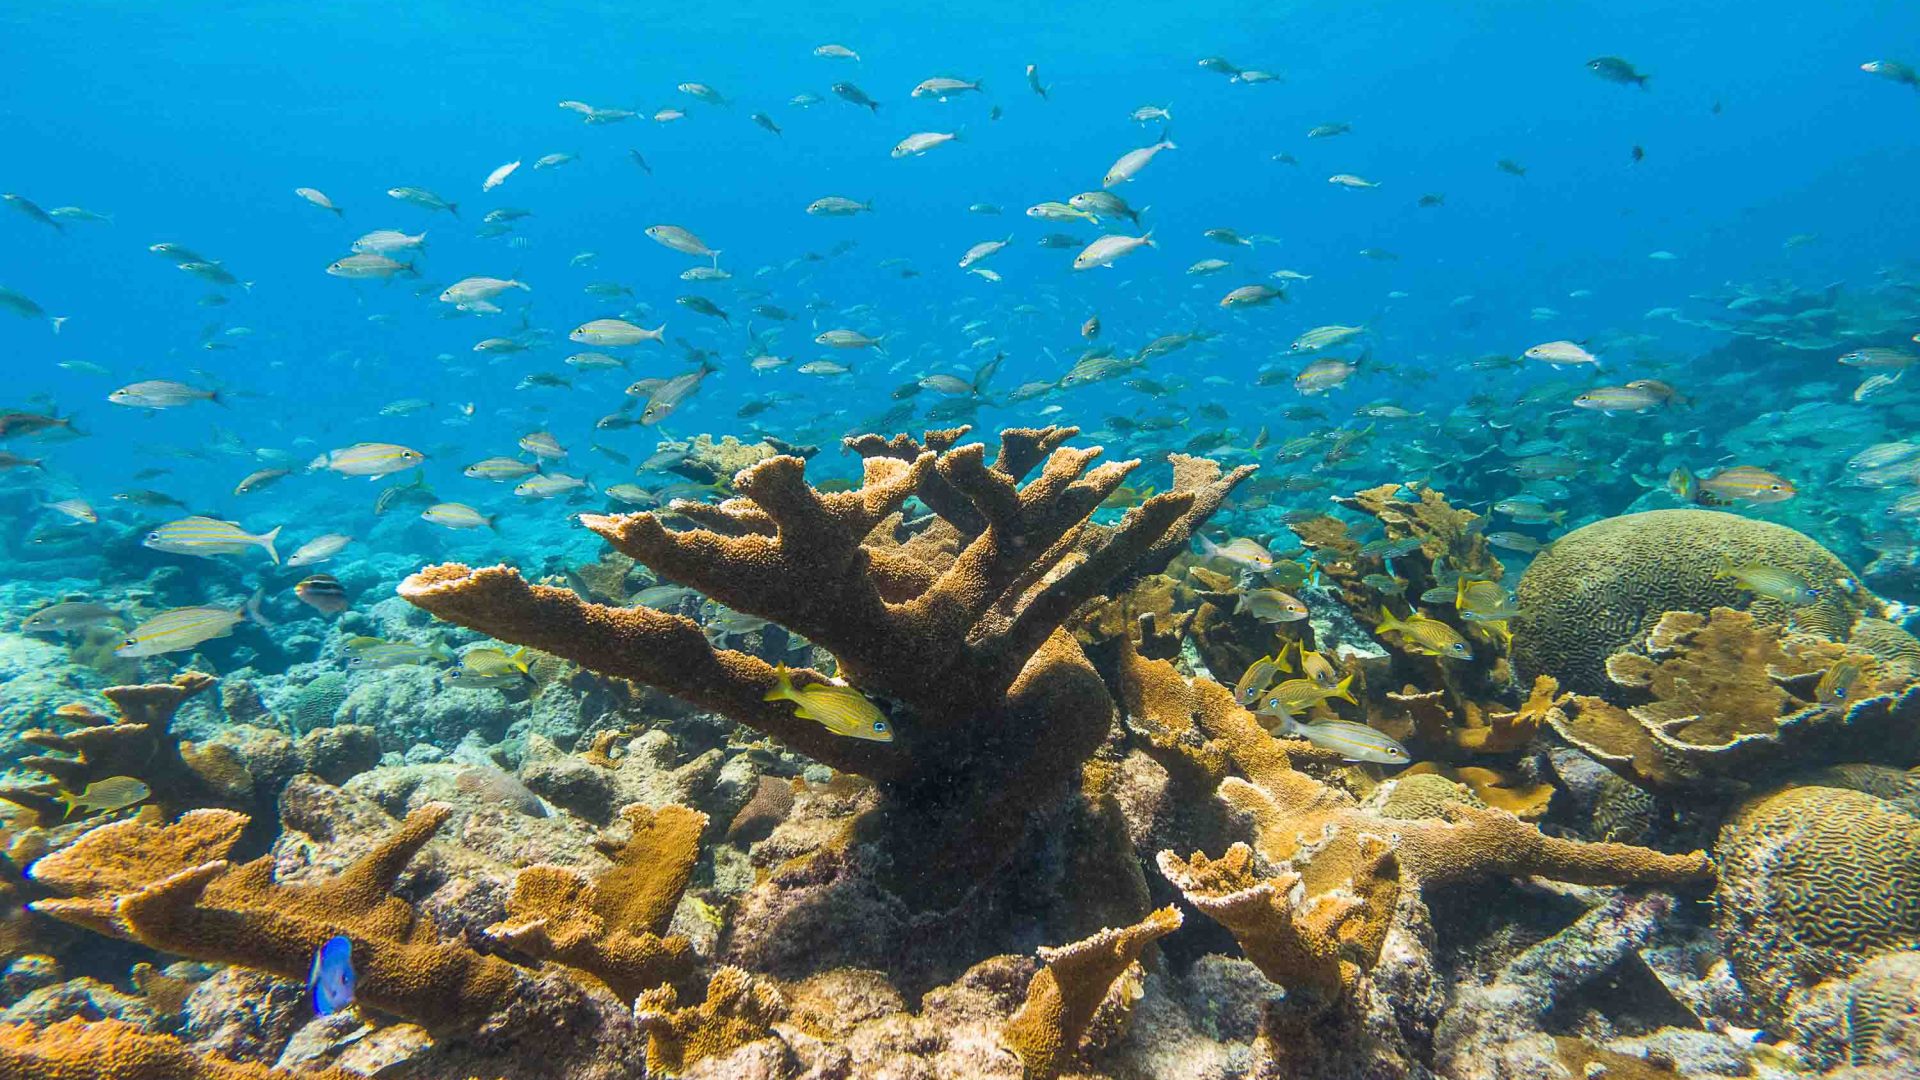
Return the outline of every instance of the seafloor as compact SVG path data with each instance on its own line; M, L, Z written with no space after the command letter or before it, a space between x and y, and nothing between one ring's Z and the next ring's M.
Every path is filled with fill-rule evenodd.
M0 1077L22 1080L376 1076L384 1078L844 1077L1391 1078L1915 1077L1920 1060L1920 644L1840 560L1800 532L1718 509L1676 509L1605 519L1561 538L1525 571L1510 624L1426 605L1445 633L1378 632L1383 608L1503 571L1475 520L1436 491L1384 484L1290 525L1312 562L1311 619L1273 624L1247 610L1241 565L1192 553L1193 539L1245 474L1176 454L1174 489L1095 519L1127 475L1048 429L1004 433L996 454L953 433L858 441L865 486L825 493L806 485L799 460L746 446L729 503L582 521L611 545L600 562L536 583L507 568L430 567L285 652L319 659L219 671L187 654L138 662L113 657L114 630L0 637L0 733L12 768L0 861ZM1315 654L1354 692L1316 705L1398 741L1417 764L1383 766L1267 726L1231 689L1261 657ZM354 636L454 647L488 639L536 650L526 677L507 687L449 688L428 664L350 664L341 643ZM887 710L893 741L849 738L766 698L784 661L802 688L837 673ZM317 1017L305 985L317 948L338 935L352 941L355 1005ZM1728 562L1788 570L1822 587L1810 605L1764 598L1717 571ZM749 617L702 627L697 593L650 610L632 598L659 583L682 584ZM151 797L113 811L81 797L113 776L140 779ZM1373 555L1351 533L1368 520L1401 545Z

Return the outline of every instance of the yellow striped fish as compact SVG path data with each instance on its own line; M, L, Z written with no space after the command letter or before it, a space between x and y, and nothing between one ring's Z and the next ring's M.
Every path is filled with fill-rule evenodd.
M365 476L371 479L399 472L420 465L425 456L420 452L398 444L368 442L330 451L315 459L309 466L309 470L328 469L349 476Z
M789 669L783 663L777 667L777 683L764 696L765 701L791 701L797 706L794 716L818 722L836 735L890 743L893 739L892 725L872 702L852 687L835 684L813 684L796 690L791 681Z
M160 655L192 648L207 640L227 636L245 617L244 609L229 609L213 606L195 606L168 610L134 628L114 651L117 656L133 658Z
M273 543L282 529L278 526L263 534L249 534L236 523L202 516L192 516L161 525L144 537L143 546L165 552L206 557L241 553L253 546L262 547L276 565L281 562Z
M138 804L150 796L151 790L146 784L136 778L125 776L115 776L91 782L83 792L61 792L56 799L67 807L65 817L71 817L75 810L84 808L90 811L111 812Z
M1411 614L1403 621L1394 617L1385 607L1380 609L1376 633L1397 633L1401 635L1402 647L1410 651L1457 660L1470 660L1474 657L1471 648L1458 632L1445 623L1417 613Z

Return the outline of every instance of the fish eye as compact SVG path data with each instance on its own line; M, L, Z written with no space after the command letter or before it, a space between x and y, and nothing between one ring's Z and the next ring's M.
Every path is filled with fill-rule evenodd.
M883 733L888 731L888 724L884 721L876 721L873 726L873 730L876 732Z

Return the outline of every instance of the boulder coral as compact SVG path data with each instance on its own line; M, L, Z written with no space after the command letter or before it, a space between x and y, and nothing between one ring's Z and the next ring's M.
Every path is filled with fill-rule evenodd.
M1735 973L1762 1021L1778 1026L1812 989L1828 979L1844 978L1878 954L1920 947L1920 814L1913 808L1920 778L1897 770L1849 769L1814 774L1805 783L1761 794L1738 806L1722 830L1715 849L1721 881L1715 898L1719 929ZM1880 794L1858 789L1860 785L1880 788Z
M1879 601L1860 589L1848 566L1817 542L1792 528L1725 512L1701 509L1671 509L1605 518L1564 535L1532 560L1515 593L1523 615L1514 621L1513 659L1521 679L1553 674L1565 689L1578 694L1603 695L1609 691L1605 662L1614 654L1639 642L1668 611L1705 613L1717 607L1745 607L1762 623L1793 626L1843 640L1861 614L1878 614ZM1798 608L1753 594L1719 572L1725 562L1738 567L1763 566L1795 573L1821 594L1816 603Z
M1067 447L1075 428L1008 429L991 465L980 443L960 444L964 429L928 433L925 442L865 436L847 444L864 457L864 482L853 491L825 492L808 485L800 457L770 457L735 476L736 497L716 506L676 501L670 509L698 527L674 531L663 514L584 515L581 522L664 580L694 587L715 601L797 632L835 658L838 677L893 710L893 741L845 738L765 697L777 679L773 666L747 653L713 647L693 620L642 608L616 608L583 602L572 591L529 584L508 567L431 566L401 584L402 596L442 618L570 659L590 669L656 687L749 726L828 766L875 780L884 806L870 827L885 829L895 885L937 903L950 901L1007 857L1036 807L1064 796L1112 726L1112 698L1078 644L1061 626L1083 606L1172 558L1251 466L1227 472L1197 458L1177 462L1175 489L1148 499L1110 527L1088 519L1139 462L1094 463L1099 450ZM935 514L907 526L901 510L915 496ZM822 672L802 668L791 675L800 689L828 681Z

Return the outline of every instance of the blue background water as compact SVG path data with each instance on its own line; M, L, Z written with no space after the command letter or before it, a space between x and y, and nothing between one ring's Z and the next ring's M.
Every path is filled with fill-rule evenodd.
M889 389L962 354L961 316L988 313L1010 359L997 387L1062 373L1080 347L1075 327L1096 310L1122 349L1199 324L1227 335L1161 362L1152 373L1247 379L1307 326L1374 321L1380 357L1442 369L1467 355L1643 327L1641 312L1729 280L1861 281L1915 249L1920 92L1858 71L1870 58L1920 59L1920 10L1894 3L1768 3L1110 4L899 6L520 4L15 4L0 12L0 189L114 213L111 227L72 222L62 236L13 212L0 213L0 282L73 319L58 337L28 319L0 318L10 404L50 399L94 434L51 455L98 506L157 445L197 445L216 424L248 447L311 454L366 438L427 449L435 490L509 515L508 541L416 531L439 545L511 545L561 521L457 470L543 425L584 458L593 420L613 409L629 379L684 370L678 349L635 348L633 372L571 373L565 331L620 308L580 292L587 281L625 281L680 335L723 352L722 372L666 426L674 433L744 431L733 411L769 389L812 395L761 415L767 430L831 437L888 406ZM1176 143L1121 193L1147 214L1162 248L1087 274L1032 239L1064 228L1021 216L1026 205L1096 187L1116 156L1154 137L1129 111L1171 102ZM322 271L374 228L428 230L427 282L483 273L529 281L532 323L559 335L541 351L491 359L469 351L479 338L514 332L518 318L454 319L410 282L348 282ZM827 313L786 326L777 350L801 362L823 355L811 335L841 324L888 332L900 373L861 355L851 382L745 371L742 285L797 313L809 297L876 307L864 320ZM327 515L366 514L365 482L301 477L254 503L225 494L257 461L182 462L159 487L261 529L299 511L295 532L360 531ZM103 402L114 385L149 376L225 387L233 405L148 416ZM143 249L160 240L190 245L256 285L219 310L195 305L211 289ZM684 224L721 250L734 282L692 287L673 276L696 262L643 238L654 223ZM1218 296L1284 266L1312 274L1287 307L1221 313ZM686 120L584 126L560 99L644 110L683 108ZM940 103L907 100L913 84L936 73L984 79L989 92ZM991 285L953 266L968 244L1013 234L1018 242L989 263L1007 280ZM484 211L525 206L524 247L471 235ZM890 160L888 148L912 131L960 129L965 139L917 159ZM1263 396L1216 394L1248 429L1294 398L1284 386ZM875 200L879 212L850 220L807 217L804 205L828 193ZM1596 79L1586 60L1616 53L1652 76L1647 91ZM387 198L402 183L430 188L462 204L461 222ZM1195 65L1209 54L1285 76L1278 84L1236 85ZM1067 421L1091 422L1122 395L1106 386L1061 398ZM689 292L710 296L736 316L730 330L675 306ZM834 80L852 80L884 103L877 117L830 96ZM1249 253L1199 235L1214 226L1281 238ZM1680 356L1720 339L1668 325L1660 347ZM682 80L710 83L737 103L715 109L674 90ZM253 330L230 351L200 348L213 323ZM295 186L319 187L346 210L343 221L292 196ZM636 428L597 437L639 457L655 433ZM515 390L536 369L572 377L574 390ZM527 163L495 193L479 192L488 171L515 157ZM410 396L436 403L412 417L379 416L383 403ZM1325 182L1336 171L1378 180L1379 190L1343 191ZM1187 264L1232 257L1236 271L1195 281ZM845 258L788 266L847 238L860 244ZM830 40L861 51L860 64L811 56ZM561 150L581 155L570 167L534 172L533 159ZM1348 120L1354 134L1309 142L1308 127ZM58 370L67 359L105 364L111 379ZM1456 389L1429 384L1413 407L1444 405ZM909 258L922 276L903 281L875 264ZM1023 85L1030 61L1053 92L1042 102ZM778 139L747 119L764 109L786 130ZM826 99L809 111L786 104L802 90ZM463 401L478 409L470 426L448 425ZM1004 206L1000 219L967 213L980 200ZM1362 246L1394 251L1396 262L1360 258ZM1033 320L1006 314L1020 302L1045 309ZM1446 193L1444 208L1415 207L1428 191ZM1524 179L1495 169L1502 157L1527 167ZM627 477L601 461L602 484Z

